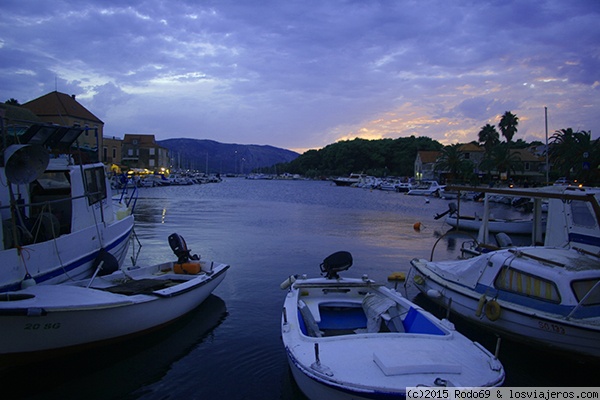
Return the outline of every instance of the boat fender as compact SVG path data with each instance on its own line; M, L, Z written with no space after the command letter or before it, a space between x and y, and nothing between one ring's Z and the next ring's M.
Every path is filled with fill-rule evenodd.
M423 277L419 275L415 275L413 279L416 284L421 285L424 283L424 279Z
M388 281L404 281L406 278L406 274L403 272L393 272L387 277Z
M482 313L484 307L487 301L486 296L484 295L482 295L479 300L478 303L475 315L478 317L480 317Z
M496 321L500 316L501 312L501 308L497 301L493 300L491 300L486 303L485 310L485 314L487 318L491 321Z
M284 290L290 287L296 280L296 276L292 275L291 275L279 285L282 290Z
M184 263L175 263L173 267L173 270L175 274L197 275L198 274L202 271L200 262L186 262Z
M99 267L98 275L103 276L111 274L119 269L119 263L116 257L105 249L106 248L101 248L92 265L92 268L95 272Z
M429 289L427 292L427 296L431 298L437 299L441 298L441 293L437 290L433 289Z

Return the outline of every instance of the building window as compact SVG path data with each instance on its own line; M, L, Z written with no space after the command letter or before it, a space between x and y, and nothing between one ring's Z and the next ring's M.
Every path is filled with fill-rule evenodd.
M138 145L138 139L133 139L132 141L133 145Z
M133 149L128 149L128 156L133 156Z
M113 160L117 158L116 157L117 150L114 146L112 149L112 156Z
M524 165L524 169L527 171L531 170L530 169L530 164L529 162L525 162Z
M155 156L155 148L150 148L149 150L149 154L153 156L154 154Z

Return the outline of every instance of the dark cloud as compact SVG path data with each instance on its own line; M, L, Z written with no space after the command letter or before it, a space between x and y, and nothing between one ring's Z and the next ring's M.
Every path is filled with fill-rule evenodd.
M176 1L143 0L137 1L5 1L0 19L0 81L5 97L27 101L54 89L74 95L104 122L106 130L117 136L130 132L153 133L159 137L200 137L229 142L267 144L294 149L321 147L338 138L364 137L373 138L417 134L448 142L476 140L478 129L508 109L522 117L520 131L532 138L543 133L543 114L538 111L548 105L556 130L569 126L598 132L600 29L597 24L600 8L595 2L548 0L538 2L465 0L450 2L427 0L410 2L369 1Z

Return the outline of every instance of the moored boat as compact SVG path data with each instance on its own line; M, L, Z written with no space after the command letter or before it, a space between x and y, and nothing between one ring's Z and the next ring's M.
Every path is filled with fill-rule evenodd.
M133 229L132 211L136 199L123 196L115 202L112 198L112 190L103 164L89 159L95 157L81 152L72 145L87 128L33 123L22 125L5 125L3 148L4 162L0 169L0 179L7 184L0 185L0 214L3 222L0 231L0 263L3 267L0 273L0 292L14 291L30 285L54 284L90 276L93 272L93 263L106 259L121 265L126 255Z
M408 281L433 300L470 321L517 340L576 357L590 357L597 360L600 354L600 188L553 187L518 191L535 200L534 216L540 217L542 200L548 199L548 212L546 230L543 244L495 250L464 260L435 261L420 259L413 259ZM539 230L534 229L532 236L534 243L540 240Z
M508 234L513 234L524 235L531 234L533 227L533 219L510 219L488 218L488 229L490 233L497 233L502 232ZM478 216L459 216L455 214L451 214L446 217L445 222L453 228L474 231L479 231L482 224L482 218Z
M340 177L333 179L333 182L338 186L350 186L358 184L366 175L363 174L353 173L349 175L351 176L345 177Z
M407 192L408 195L419 195L426 196L439 195L440 191L444 189L446 185L441 185L436 181L422 181L415 187L414 187Z
M337 252L326 258L320 268L325 277L312 278L292 276L282 283L282 288L289 289L285 299L281 324L282 339L293 376L303 393L310 399L405 398L407 386L498 386L504 382L504 369L498 359L482 346L460 334L448 320L439 320L392 289L376 283L365 276L359 279L339 277L338 272L347 270L352 264L352 256L346 252Z
M184 240L177 233L169 236L169 242L177 257L176 261L141 267L119 268L114 271L114 265L99 263L91 278L52 285L34 285L21 290L0 294L0 335L3 339L0 345L0 359L3 367L23 359L34 360L41 357L69 352L85 347L102 345L160 328L191 311L203 302L224 278L230 265L201 260L196 256L191 255Z

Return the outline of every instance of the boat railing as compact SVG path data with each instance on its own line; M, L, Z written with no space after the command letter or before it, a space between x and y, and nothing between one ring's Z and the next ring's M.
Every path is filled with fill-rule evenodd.
M133 213L136 204L139 196L138 189L137 185L134 184L131 195L127 196L129 192L128 193L128 188L125 184L123 188L122 188L119 200L119 203L123 203L124 198L125 199L125 203L124 204L129 208L131 208L131 212Z

